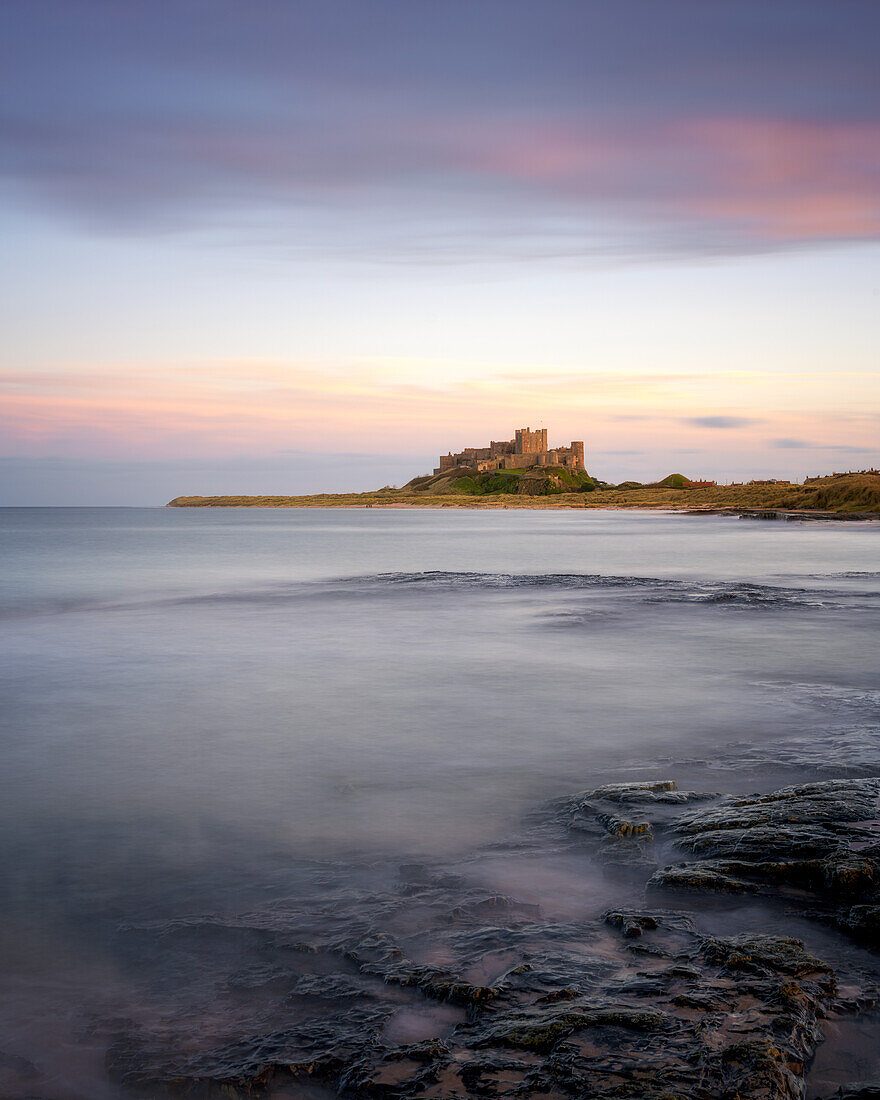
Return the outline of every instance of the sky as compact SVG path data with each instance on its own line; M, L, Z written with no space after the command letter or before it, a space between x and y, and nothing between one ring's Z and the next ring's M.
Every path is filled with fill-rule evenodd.
M588 470L606 480L653 479L674 471L723 481L880 466L880 5L874 0L416 0L4 0L0 22L0 505L162 504L176 494L341 492L401 484L436 465L439 453L512 437L515 427L547 426L551 446L584 439Z

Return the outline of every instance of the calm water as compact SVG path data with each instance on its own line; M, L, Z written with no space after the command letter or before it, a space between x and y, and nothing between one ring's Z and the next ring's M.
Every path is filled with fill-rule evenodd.
M22 1095L25 1058L45 1100L118 1095L103 1073L104 1018L169 1011L160 958L150 965L151 997L127 960L124 931L133 922L232 913L296 894L315 863L365 889L399 859L457 859L510 833L541 801L613 778L673 777L714 790L753 789L835 769L880 773L878 639L880 624L880 524L802 524L627 513L442 511L25 509L0 511L0 817L3 837L0 960L10 991L0 1012L0 1095ZM486 875L553 910L599 911L608 893L551 862L487 867ZM196 960L175 994L210 976Z

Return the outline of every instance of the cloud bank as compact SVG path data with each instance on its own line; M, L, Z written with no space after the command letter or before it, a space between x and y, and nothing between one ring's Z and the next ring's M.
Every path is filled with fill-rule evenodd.
M721 415L704 416L684 418L683 423L703 428L727 430L751 426L759 422L756 418Z
M172 6L101 0L34 0L1 7L0 25L5 55L0 77L2 178L17 193L109 228L143 233L195 226L227 231L236 218L277 240L389 257L465 259L669 251L708 254L782 249L815 242L875 239L880 235L880 94L875 76L880 10L876 4L800 2L796 10L751 0L715 5L679 0L658 5L650 0L557 0L543 6L521 0L430 0L414 5L401 0L267 1L256 11L242 0L180 0Z

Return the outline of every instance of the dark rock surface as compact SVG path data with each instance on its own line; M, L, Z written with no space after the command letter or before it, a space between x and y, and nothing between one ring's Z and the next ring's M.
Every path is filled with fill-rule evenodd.
M859 1082L848 1086L842 1086L826 1100L880 1100L880 1082L874 1083L863 1083Z
M285 1081L320 1081L346 1097L535 1097L632 1098L799 1097L804 1066L819 1038L820 1021L835 993L834 974L796 939L776 936L705 937L683 915L617 911L607 914L606 924L556 925L517 921L512 927L469 926L455 933L434 929L434 939L457 956L457 967L442 970L412 961L390 937L370 937L356 944L316 944L307 957L340 969L318 981L291 983L290 997L316 1000L322 1018L203 1051L169 1057L156 1044L131 1035L118 1039L107 1064L125 1085L150 1096L256 1096ZM437 1002L463 1005L463 1019L448 1035L415 1043L392 1043L383 1036L399 1002L385 991L387 981ZM513 945L517 960L486 987L463 976L490 953L509 951Z
M828 781L788 787L767 794L725 798L711 806L684 812L670 827L676 849L700 857L665 866L650 878L647 889L700 892L755 893L792 897L796 893L803 912L835 923L839 928L877 948L880 942L880 780L867 778Z
M595 856L632 896L632 904L610 908L601 919L547 921L536 906L477 888L457 875L417 864L402 866L396 880L366 896L339 885L316 908L274 907L228 923L212 919L131 929L136 957L161 950L167 968L185 975L199 949L229 959L230 973L206 995L203 1016L119 1026L106 1063L112 1075L130 1095L207 1097L290 1096L307 1087L329 1097L452 1100L475 1097L602 1100L799 1100L825 1017L876 1003L875 994L852 983L843 994L831 968L790 935L707 935L690 914L676 911L677 893L775 898L876 945L880 921L878 885L879 780L848 780L800 785L761 795L723 798L680 791L666 781L601 787L555 804L534 830ZM838 1095L869 1098L871 1085ZM657 871L658 851L669 864Z

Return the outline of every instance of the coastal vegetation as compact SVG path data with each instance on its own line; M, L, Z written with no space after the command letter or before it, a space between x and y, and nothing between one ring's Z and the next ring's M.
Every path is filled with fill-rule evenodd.
M444 474L416 478L403 488L420 493L438 495L463 492L476 496L497 494L554 495L570 492L590 492L597 488L597 483L589 474L560 467L551 471L540 469L507 469L481 473L458 469Z
M880 516L880 473L835 474L801 484L778 484L710 485L697 488L684 488L688 480L681 474L671 474L658 482L641 485L632 481L613 486L586 474L563 469L550 471L529 469L419 477L399 489L388 487L372 492L299 496L180 496L169 502L170 507L444 507L667 509L694 512L755 512L773 510L819 514Z

